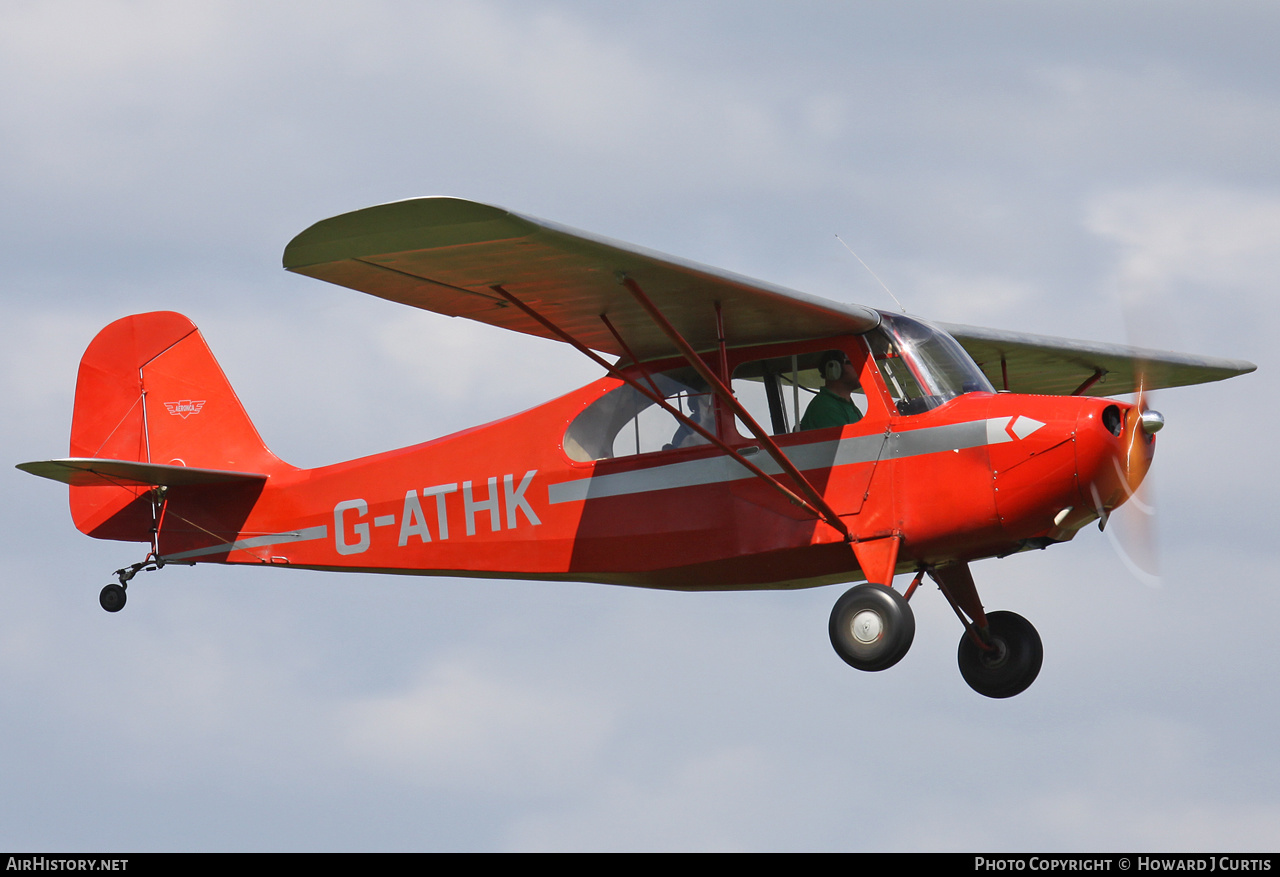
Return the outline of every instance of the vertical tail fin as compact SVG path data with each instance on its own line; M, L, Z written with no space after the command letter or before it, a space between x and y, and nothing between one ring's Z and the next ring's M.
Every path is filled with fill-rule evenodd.
M270 474L291 468L267 449L196 326L187 317L170 311L127 316L108 325L93 339L82 358L78 375L70 443L70 456ZM112 485L99 487L71 486L71 509L77 528L92 536L130 541L150 541L153 523L150 503L143 500L147 488Z

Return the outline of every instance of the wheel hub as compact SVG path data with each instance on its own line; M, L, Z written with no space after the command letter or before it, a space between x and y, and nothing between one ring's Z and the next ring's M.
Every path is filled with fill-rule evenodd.
M993 638L991 642L991 647L988 651L984 651L981 656L982 664L989 669L994 669L1000 667L1004 663L1008 656L1008 647L1004 640L1000 638Z
M870 610L862 610L855 615L851 623L851 630L853 638L859 643L868 645L876 642L884 635L884 622L879 614Z

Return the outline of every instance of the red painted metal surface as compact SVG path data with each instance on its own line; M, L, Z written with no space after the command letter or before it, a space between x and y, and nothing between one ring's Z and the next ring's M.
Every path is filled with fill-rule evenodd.
M82 360L72 432L71 455L267 473L266 483L174 486L162 496L137 486L71 487L71 508L77 527L98 538L157 543L159 556L171 562L245 563L309 568L591 581L680 589L787 588L866 578L888 585L895 573L1009 553L1064 533L1059 520L1121 504L1149 465L1155 441L1140 431L1135 408L1113 400L969 392L923 414L900 415L862 339L851 336L787 345L723 350L729 375L739 364L786 354L845 348L861 372L868 410L857 425L769 436L851 535L853 546L712 443L589 461L573 459L564 449L565 430L584 409L624 382L611 376L519 415L414 446L315 469L296 469L267 450L194 325L175 313L130 316L108 326L94 340ZM720 418L720 442L740 455L759 445L758 436L734 433L732 418ZM1124 420L1116 436L1102 422L1105 407L1117 406ZM683 363L648 363L652 374ZM768 461L764 452L742 460Z

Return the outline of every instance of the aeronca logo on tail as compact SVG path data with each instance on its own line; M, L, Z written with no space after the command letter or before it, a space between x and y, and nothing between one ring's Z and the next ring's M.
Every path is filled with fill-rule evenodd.
M205 403L205 400L194 400L184 399L173 402L165 402L163 403L168 411L168 413L185 419L191 415L200 413Z

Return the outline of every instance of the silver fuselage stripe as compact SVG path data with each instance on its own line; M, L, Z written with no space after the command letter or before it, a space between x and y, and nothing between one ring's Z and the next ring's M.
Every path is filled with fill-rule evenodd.
M802 471L828 468L883 459L897 459L1013 441L1007 429L1011 417L994 418L893 433L869 435L791 446L784 449L789 459ZM752 477L752 473L731 457L718 456L557 483L548 486L548 502L552 504L741 480ZM753 454L752 461L769 475L781 474L782 469L772 458L761 452Z
M327 524L294 531L263 535L207 547L162 556L163 561L176 561L215 554L279 544L317 540L326 538L328 534Z

